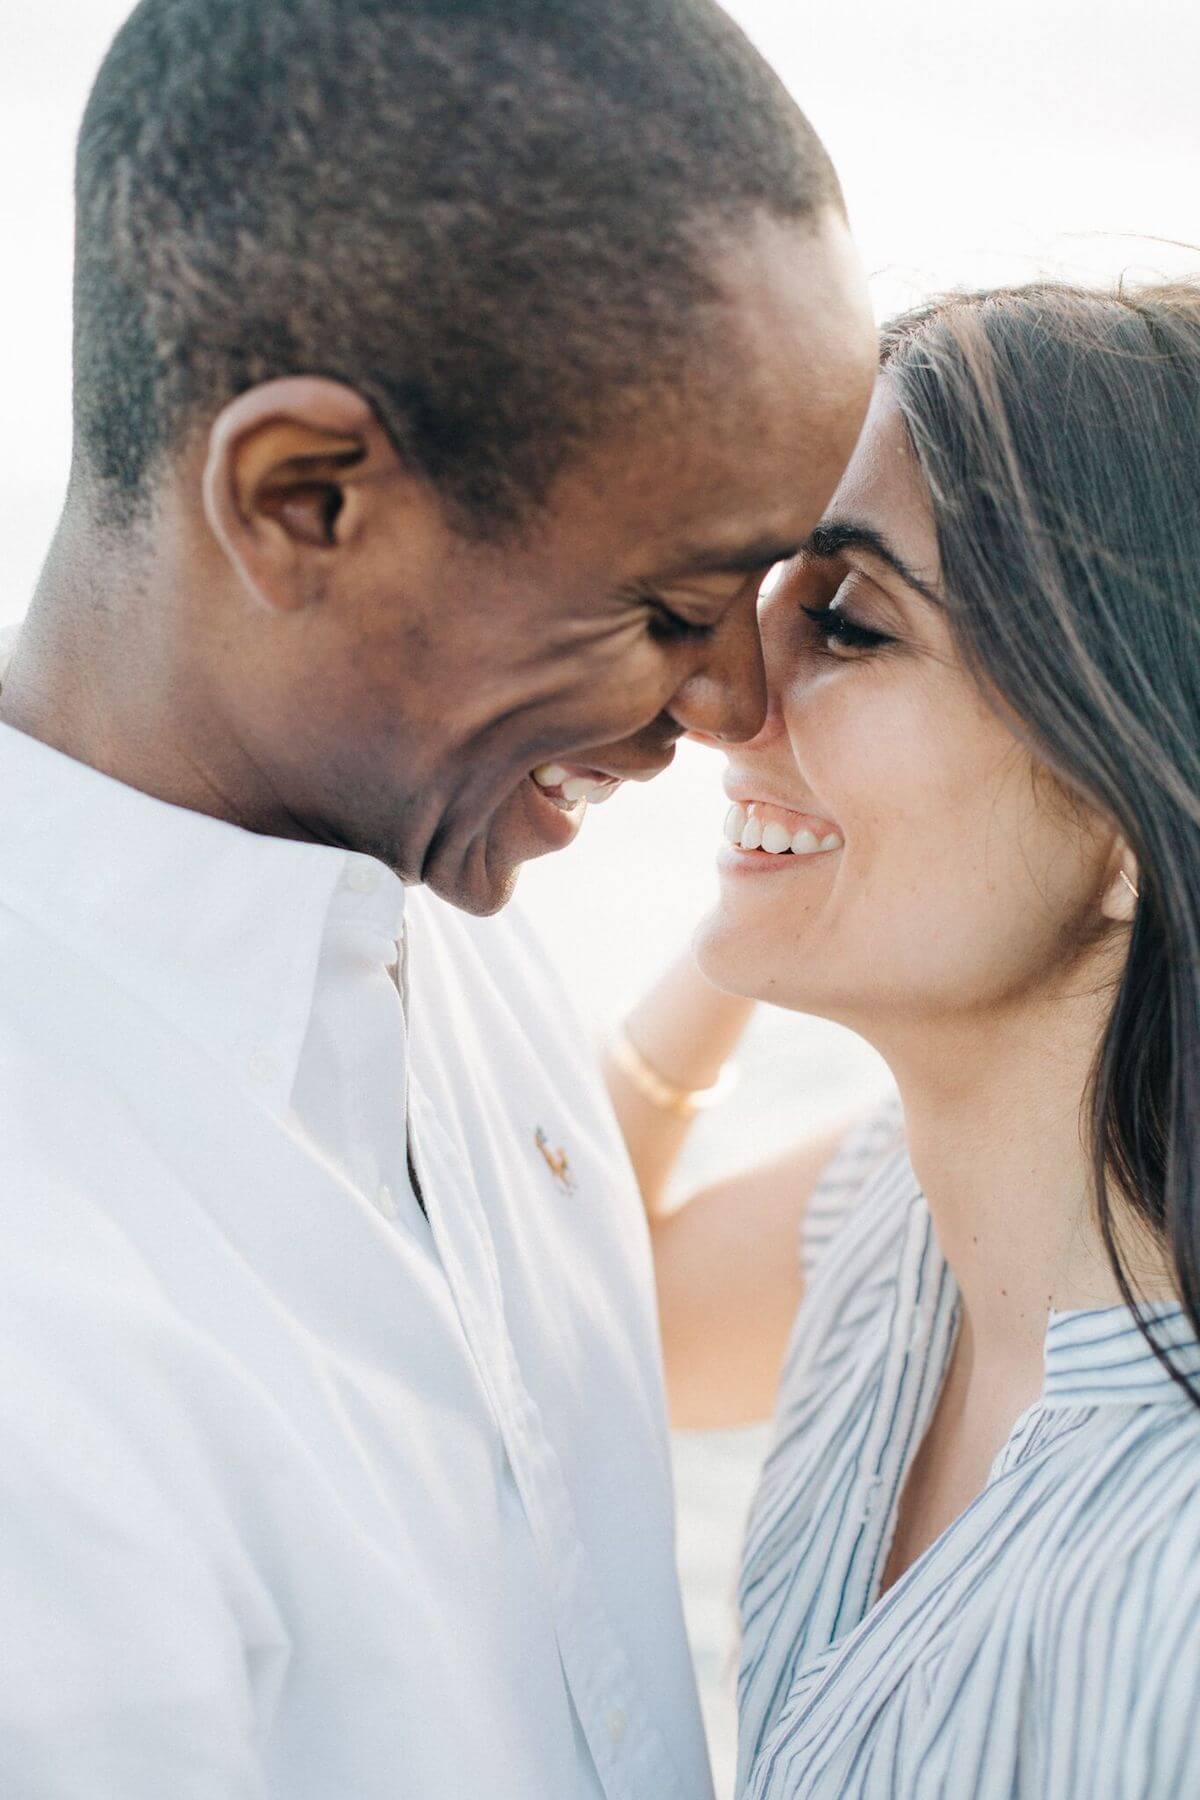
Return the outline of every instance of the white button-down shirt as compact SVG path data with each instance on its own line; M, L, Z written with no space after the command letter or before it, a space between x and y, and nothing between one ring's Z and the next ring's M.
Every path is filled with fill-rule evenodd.
M647 1239L635 1186L586 1046L518 919L470 920L360 856L256 835L152 800L0 725L0 1794L35 1800L696 1800L711 1793L675 1578L671 1491ZM428 1221L410 1183L405 1113Z
M898 1109L889 1109L849 1139L811 1204L804 1237L808 1282L781 1390L776 1439L754 1508L742 1582L741 1787L746 1800L1175 1800L1200 1794L1200 1414L1148 1346L1131 1311L1123 1307L1051 1314L1046 1328L1044 1393L1017 1421L979 1496L882 1597L879 1592L905 1478L933 1414L954 1343L960 1301L906 1153ZM1192 1379L1200 1375L1200 1346L1180 1306L1147 1308L1157 1340Z

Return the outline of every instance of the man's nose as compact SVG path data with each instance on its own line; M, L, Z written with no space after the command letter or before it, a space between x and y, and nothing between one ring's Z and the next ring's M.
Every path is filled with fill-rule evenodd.
M754 599L731 608L711 638L702 664L680 685L667 710L688 734L723 743L750 741L760 732L767 712L767 685Z

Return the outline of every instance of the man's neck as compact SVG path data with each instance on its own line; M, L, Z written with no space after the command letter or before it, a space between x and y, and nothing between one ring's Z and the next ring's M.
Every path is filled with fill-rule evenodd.
M174 573L167 558L156 557L154 591L150 591L144 559L107 543L98 555L94 532L74 519L69 505L53 542L0 693L0 721L125 784L173 804L238 823L248 823L234 783L223 776L223 752L215 740L213 707L205 704L201 675L203 660L189 643L187 609L173 604Z

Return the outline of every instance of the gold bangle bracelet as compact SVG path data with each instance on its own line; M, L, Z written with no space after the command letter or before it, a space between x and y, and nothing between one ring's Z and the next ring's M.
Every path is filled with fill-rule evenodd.
M617 1029L609 1040L609 1054L616 1065L643 1097L657 1108L683 1118L689 1118L722 1102L737 1085L738 1071L733 1063L726 1064L716 1082L710 1086L694 1089L680 1087L668 1081L643 1056L624 1029Z

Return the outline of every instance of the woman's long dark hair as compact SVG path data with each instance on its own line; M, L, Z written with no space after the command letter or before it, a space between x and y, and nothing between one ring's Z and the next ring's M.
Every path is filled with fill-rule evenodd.
M1126 1204L1167 1248L1191 1328L1200 1336L1200 287L1182 284L1107 295L1047 284L951 297L903 317L884 330L883 362L931 493L950 620L969 665L1021 723L1035 756L1113 821L1139 861L1139 891L1129 951L1090 1090L1094 1175L1103 1238L1124 1300L1139 1300L1119 1211ZM1153 1313L1139 1313L1143 1333L1199 1407L1200 1396L1155 1339Z

